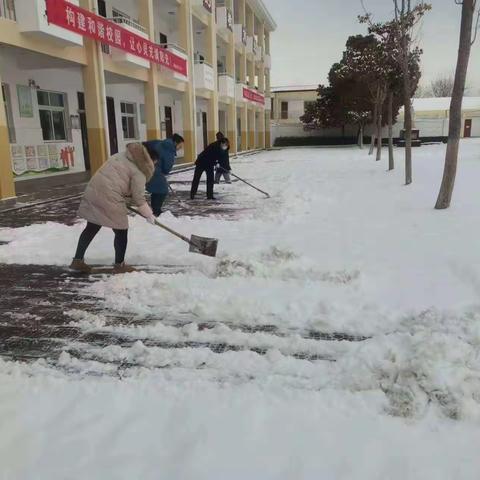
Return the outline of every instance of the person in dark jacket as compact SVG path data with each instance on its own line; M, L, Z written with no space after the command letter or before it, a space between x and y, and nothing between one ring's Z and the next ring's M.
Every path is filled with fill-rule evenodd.
M168 183L166 177L170 172L174 164L177 151L183 147L184 140L180 135L174 134L171 138L164 140L155 140L144 142L143 144L149 153L155 163L155 170L152 179L147 183L146 187L151 196L151 205L153 213L157 218L161 214L163 204L168 194Z
M231 184L230 172L231 170L229 158L230 143L227 138L228 146L227 151L224 151L218 163L215 173L215 179L214 183L219 185L222 175L224 178L226 183ZM221 131L216 134L217 142L226 137Z
M228 147L228 140L224 138L212 143L197 157L196 166L192 183L191 188L190 196L193 201L197 192L199 183L202 175L205 171L207 179L207 199L215 200L214 195L214 168L216 163L221 159Z

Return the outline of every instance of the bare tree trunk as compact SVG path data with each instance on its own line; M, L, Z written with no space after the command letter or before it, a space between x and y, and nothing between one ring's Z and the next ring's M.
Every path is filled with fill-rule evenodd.
M389 165L389 171L394 170L394 163L393 140L393 91L389 91L388 98L388 135Z
M376 126L377 125L378 105L378 97L376 97L374 105L373 121L373 125ZM369 155L372 155L374 150L375 142L376 138L375 137L375 133L372 133L371 138L371 142L369 151ZM378 91L377 94L378 96Z
M383 110L384 96L381 90L381 87L379 87L378 92L378 100L377 123L377 148L376 161L380 161L382 153L382 130L383 114Z
M448 141L442 182L435 207L437 209L444 209L449 208L453 191L455 181L462 122L462 103L471 48L471 41L473 20L476 4L476 0L463 0L461 26L459 47L455 77L454 85L450 108L449 136Z
M404 75L403 87L404 93L404 121L405 143L405 184L408 185L412 183L412 119L411 96L411 82L408 61L409 54L406 35L405 34L403 41L402 68Z
M360 124L359 129L358 144L361 150L364 146L364 139L363 141L364 132L364 128L363 124Z

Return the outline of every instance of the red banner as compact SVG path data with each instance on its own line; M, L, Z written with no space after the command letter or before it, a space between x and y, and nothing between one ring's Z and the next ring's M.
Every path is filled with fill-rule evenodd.
M248 100L263 105L265 105L265 97L259 93L253 90L244 87L243 90L243 97Z
M104 18L70 3L65 0L46 0L48 22L76 33L90 38L165 67L183 75L188 76L187 60L132 32Z

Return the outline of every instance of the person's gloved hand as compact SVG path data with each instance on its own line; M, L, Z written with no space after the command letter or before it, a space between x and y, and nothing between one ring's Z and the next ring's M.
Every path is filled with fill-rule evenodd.
M155 218L151 209L149 205L145 202L144 204L138 207L137 208L138 213L142 216L150 223L152 223L150 220L151 218L155 219Z

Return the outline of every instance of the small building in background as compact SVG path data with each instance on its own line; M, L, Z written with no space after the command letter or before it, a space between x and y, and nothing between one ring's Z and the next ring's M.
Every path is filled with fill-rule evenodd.
M414 98L413 104L415 128L419 131L420 139L424 140L444 140L448 137L449 123L449 113L451 97L434 97L432 98ZM474 137L480 137L480 97L464 97L462 105L462 123L461 136L465 138ZM393 134L397 137L400 131L403 127L403 108L400 112Z
M317 86L312 85L302 86L272 87L271 134L272 142L274 146L353 144L357 143L358 128L354 125L348 125L344 128L316 128L303 124L300 118L304 115L308 102L315 102L317 98ZM419 130L419 138L423 141L444 141L448 138L450 98L414 98L413 104L415 129ZM480 97L464 97L463 102L462 125L461 137L480 137ZM394 126L394 137L396 141L400 140L403 127L403 108ZM372 132L372 126L366 126L365 133L367 142ZM386 127L383 134L387 134Z

